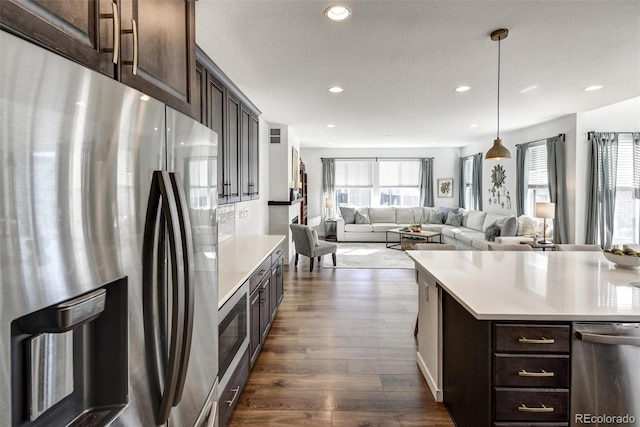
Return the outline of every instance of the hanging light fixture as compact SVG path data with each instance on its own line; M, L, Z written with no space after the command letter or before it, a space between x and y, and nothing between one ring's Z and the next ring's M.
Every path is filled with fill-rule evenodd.
M498 41L498 74L497 119L497 136L493 143L493 147L487 151L486 159L492 159L496 160L509 159L511 158L511 154L507 148L503 145L499 135L500 127L500 41L508 37L508 29L499 29L491 32L491 40Z

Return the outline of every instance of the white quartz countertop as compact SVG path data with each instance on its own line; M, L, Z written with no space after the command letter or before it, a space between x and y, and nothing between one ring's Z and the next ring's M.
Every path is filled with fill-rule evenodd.
M431 274L440 286L450 294L478 320L535 320L640 321L640 271L617 268L599 252L552 252L430 251L407 251L408 255L416 261L416 268L422 268Z
M218 281L219 285L218 292L218 308L220 308L251 275L256 268L272 253L285 238L285 235L237 235L221 242L218 248Z

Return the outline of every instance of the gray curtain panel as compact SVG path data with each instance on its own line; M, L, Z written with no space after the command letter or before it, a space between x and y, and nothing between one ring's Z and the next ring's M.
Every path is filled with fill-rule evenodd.
M517 146L516 153L516 209L518 217L524 214L527 200L528 180L528 154L529 144L521 144Z
M464 165L466 158L459 158L459 165L458 188L458 193L459 201L458 206L459 206L465 209L470 209L470 206L466 206L465 199L465 190L464 169Z
M323 158L322 161L322 206L324 206L324 198L330 198L334 200L333 206L335 216L338 208L335 198L335 159L329 159ZM323 214L322 216L324 221L326 213L323 208Z
M420 169L420 206L434 207L434 194L433 189L434 185L433 178L433 158L425 158L421 160Z
M587 217L586 230L586 244L598 244L604 248L610 248L612 244L614 221L614 213L616 190L618 145L618 135L614 133L593 133L591 140L591 161Z
M481 152L473 156L472 186L472 192L473 198L472 205L473 209L480 211L482 210L482 158L483 156Z
M568 231L567 223L568 209L566 201L566 178L564 173L565 169L565 135L560 135L547 139L546 143L547 151L547 168L550 198L550 202L555 203L554 234L554 243L568 243Z

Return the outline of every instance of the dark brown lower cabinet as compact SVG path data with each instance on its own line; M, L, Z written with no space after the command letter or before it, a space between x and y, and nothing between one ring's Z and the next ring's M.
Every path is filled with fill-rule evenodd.
M486 426L503 427L556 427L569 425L570 367L570 324L559 322L499 322L476 319L450 295L444 291L442 300L443 332L443 378L444 402L458 427L482 427Z
M230 418L233 411L236 406L243 388L247 380L249 373L249 350L247 349L244 354L225 387L220 393L219 398L219 426L226 426Z
M249 345L250 357L250 365L252 368L261 349L262 342L261 338L260 319L260 289L257 288L250 296L250 316L249 327L250 341Z

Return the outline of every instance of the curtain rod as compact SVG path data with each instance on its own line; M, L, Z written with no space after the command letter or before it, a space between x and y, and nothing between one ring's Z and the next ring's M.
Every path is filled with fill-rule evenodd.
M465 159L473 157L478 154L482 155L483 153L481 152L479 153L470 155L462 157L459 158L461 159Z
M434 157L321 157L321 160L327 159L340 160L372 160L376 161L381 160L411 160L430 159L434 159Z
M590 140L594 133L606 133L623 134L630 134L639 133L637 132L601 132L589 131L588 134L588 140Z
M525 143L521 144L516 144L516 147L522 145L527 145L540 142L544 142L549 138L544 138L542 139L541 139ZM565 134L561 133L557 135L563 138L563 142L565 139Z

